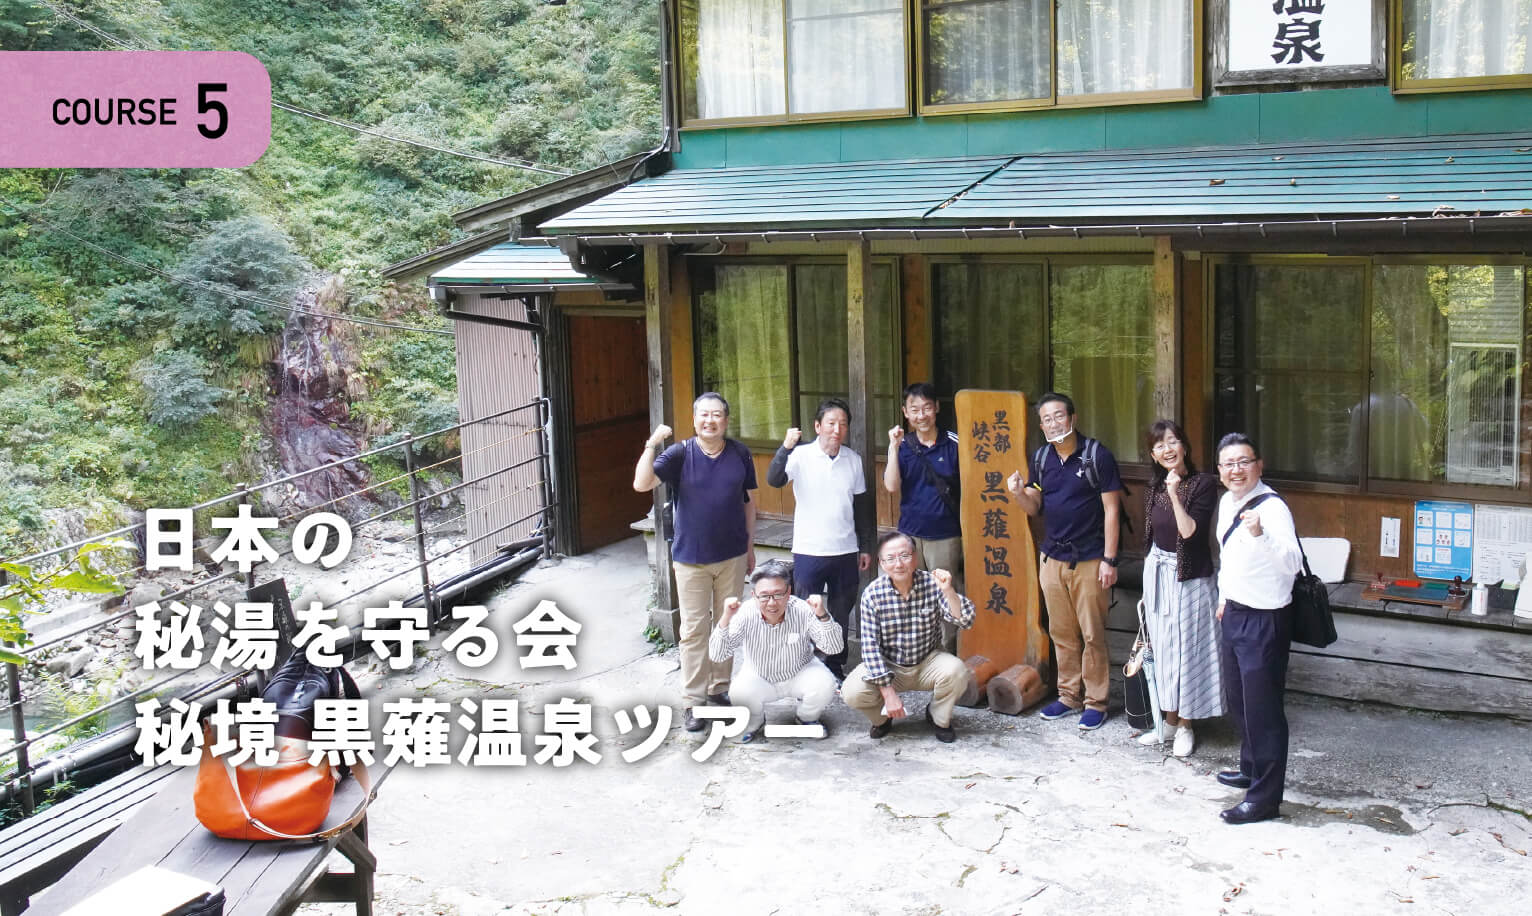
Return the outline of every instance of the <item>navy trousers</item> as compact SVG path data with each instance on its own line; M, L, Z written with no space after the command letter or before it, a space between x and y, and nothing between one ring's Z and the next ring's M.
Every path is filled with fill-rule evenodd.
M1276 810L1282 801L1287 763L1289 734L1283 699L1289 654L1291 619L1288 609L1254 609L1231 600L1227 601L1221 629L1221 650L1227 706L1242 737L1239 771L1252 779L1244 799L1259 810Z
M828 612L843 629L847 646L852 637L849 627L851 613L859 593L860 579L857 553L829 556L802 555L793 553L794 595L806 599L811 595L828 593L826 604ZM847 654L844 649L839 653L824 656L825 663L838 680L844 679L844 666Z

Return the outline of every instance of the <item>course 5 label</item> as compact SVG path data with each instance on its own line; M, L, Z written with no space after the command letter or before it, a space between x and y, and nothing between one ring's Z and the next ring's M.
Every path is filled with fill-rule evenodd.
M243 167L255 162L269 145L271 131L271 80L261 62L242 52L184 51L108 51L104 52L0 52L0 152L0 167L140 168Z

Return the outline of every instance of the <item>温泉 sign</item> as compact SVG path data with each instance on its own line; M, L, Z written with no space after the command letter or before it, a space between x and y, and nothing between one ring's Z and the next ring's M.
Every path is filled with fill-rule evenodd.
M1230 0L1228 12L1228 71L1301 70L1322 67L1365 66L1373 63L1373 0Z

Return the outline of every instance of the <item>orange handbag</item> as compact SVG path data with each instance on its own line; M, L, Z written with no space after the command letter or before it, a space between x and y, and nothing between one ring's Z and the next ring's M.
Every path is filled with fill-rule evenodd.
M310 765L308 740L278 736L276 764L260 767L251 759L235 765L211 753L212 735L205 725L203 753L195 783L194 806L197 819L215 835L240 840L278 840L323 838L333 832L318 833L328 815L339 776L326 759ZM366 788L364 769L358 764L351 768ZM343 829L356 822L350 820L339 827Z

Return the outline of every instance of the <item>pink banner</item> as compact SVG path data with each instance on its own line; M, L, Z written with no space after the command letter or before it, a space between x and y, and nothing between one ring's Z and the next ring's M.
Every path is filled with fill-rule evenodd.
M140 168L243 167L255 162L269 145L271 130L270 78L261 62L242 52L182 51L109 51L105 52L0 52L0 163L0 167Z

